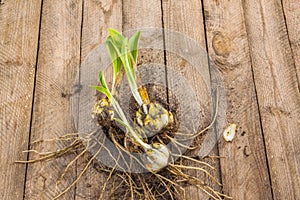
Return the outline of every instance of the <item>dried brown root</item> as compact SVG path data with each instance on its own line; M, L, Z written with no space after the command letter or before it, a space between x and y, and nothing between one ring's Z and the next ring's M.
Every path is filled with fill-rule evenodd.
M189 160L194 162L200 164L204 165L214 170L215 170L215 168L209 164L209 163L198 160L188 156L175 154L171 154L174 156L179 156L183 159Z
M174 154L174 156L180 156L179 162L172 163L164 170L175 176L166 175L160 172L147 174L132 174L124 172L117 172L115 168L117 167L119 158L113 158L116 164L114 167L109 169L105 167L101 168L102 172L108 173L108 176L102 188L99 199L103 199L104 195L106 192L107 185L112 178L113 181L117 177L122 178L119 184L114 186L112 193L119 189L126 188L124 199L147 199L151 200L160 199L177 199L179 196L184 199L185 197L185 190L181 183L183 182L195 186L203 191L213 199L231 198L214 190L199 179L190 175L184 173L183 170L192 170L199 171L204 173L219 185L221 185L208 171L201 167L185 166L181 160L188 160L208 168L214 169L212 166L205 162L197 160L188 156ZM108 152L110 151L103 146L101 146L95 154L88 161L85 167L71 184L57 195L54 200L59 198L71 189L80 179L94 160L103 147ZM55 185L58 186L69 170L71 166L75 164L78 159L87 153L87 149L83 148L72 161L71 160L64 170ZM74 151L82 146L77 144L77 138L69 146L59 151L66 153L72 150ZM35 160L34 162L46 160L51 156L53 157L65 155L60 153L54 155L54 154L50 152L40 158ZM157 181L150 182L144 178L151 175L152 176L151 180L157 179ZM29 163L34 161L28 160ZM158 190L158 188L165 188L163 189ZM136 179L132 179L135 175ZM156 186L151 184L158 184ZM179 179L180 176L183 179Z
M64 141L75 140L73 139L78 138L78 133L69 133L55 138L47 139L40 139L32 142L31 145L32 145L43 142L49 142Z
M76 185L76 184L87 170L90 165L100 152L101 151L101 147L93 156L94 157L90 158L88 162L84 168L77 177L66 189L61 192L56 196L52 199L54 200L58 199L60 197L70 190L72 187ZM75 160L77 158L76 156ZM74 161L73 163L75 163Z
M179 165L174 164L170 164L169 166L175 168L187 169L200 171L205 173L205 174L211 178L211 180L212 180L220 186L222 186L222 184L214 177L206 170L204 168L191 166Z
M122 188L124 184L128 184L128 183L125 177L121 175L118 174L118 177L122 179L116 186L114 186L117 181L116 182L117 178L115 179L114 180L112 189L109 191L108 195L109 197L113 196L115 191L117 191Z
M82 152L78 154L73 160L69 162L67 166L65 168L63 172L59 178L56 183L56 188L57 188L59 184L60 184L64 177L67 173L72 165L81 157L87 152L87 151L86 147L83 151L80 151Z
M162 199L186 199L186 194L184 186L186 184L197 187L213 199L217 200L225 198L230 199L232 198L215 190L206 184L196 176L188 174L187 171L191 171L200 172L204 174L218 186L222 185L207 169L215 170L215 168L209 164L186 155L182 155L180 149L184 148L190 150L197 148L198 146L191 147L184 144L185 139L181 140L174 139L173 136L169 136L168 133L156 138L162 145L165 138L174 144L179 151L179 154L172 154L172 157L180 158L176 161L172 160L168 166L158 172L150 172L142 174L132 174L123 169L121 173L117 168L122 169L120 165L120 159L125 160L122 153L127 153L131 159L136 161L142 168L147 169L137 158L131 155L129 147L121 145L114 133L110 133L110 139L119 150L119 155L116 159L108 148L103 145L103 141L95 141L99 148L91 158L89 158L85 166L72 183L66 187L63 191L57 191L58 194L53 198L55 200L61 197L77 184L78 182L91 165L101 150L105 150L110 158L115 162L115 166L111 168L102 166L98 169L108 175L100 192L99 200L103 199L107 192L112 200L117 190L122 190L125 199L145 199L149 200ZM63 156L69 153L77 153L75 158L69 162L56 182L56 189L70 170L71 166L75 165L79 159L85 155L88 151L89 142L93 139L94 132L81 137L77 133L72 133L52 139L34 141L32 144L43 142L71 141L70 144L63 148L53 152L40 152L34 149L23 152L37 154L39 158L26 161L15 161L19 163L32 163L41 161L50 160ZM212 127L216 120L218 109L218 104L216 104L215 113L211 122L207 127L195 134L177 133L175 134L188 136L188 140L194 139ZM195 165L186 165L183 161L190 161ZM108 192L108 184L114 186ZM128 170L129 168L129 163L126 163ZM220 158L215 156L210 158Z
M154 200L155 200L154 196L152 192L147 183L148 182L144 182L139 175L138 178L142 185L142 187L144 194L145 199Z
M164 137L167 137L170 141L171 142L176 145L180 147L184 148L188 150L193 150L199 147L197 146L199 145L197 145L193 147L188 146L183 144L179 142L177 142L179 141L167 135Z
M84 142L88 143L90 136L95 133L93 132L88 134L83 137L79 137L77 133L74 133L66 134L62 136L56 138L50 139L45 140L45 139L34 141L31 145L43 142L55 142L68 141L72 141L72 142L63 148L52 152L40 152L36 150L33 149L24 151L22 152L29 153L34 153L38 155L39 157L35 159L24 161L14 161L17 163L21 163L25 164L28 163L32 163L44 161L49 161L66 155L72 153L76 153L77 155L73 160L68 163L61 175L58 179L55 184L55 186L56 190L58 186L69 171L71 166L74 165L79 158L86 154L87 150L87 149L83 142ZM80 179L84 173L85 173L89 166L97 155L97 152L88 162L87 164L82 171L76 178L68 187L52 199L57 199L63 195L71 189ZM81 152L78 155L77 152Z
M78 136L72 143L61 149L51 152L40 152L36 150L27 150L22 152L31 153L35 153L39 155L40 157L35 159L24 161L15 161L15 163L22 163L24 164L29 163L33 163L43 161L48 161L65 155L70 153L74 153L75 151L76 150L81 148L82 147L83 147L82 141Z
M214 189L207 185L201 180L196 177L189 175L185 173L180 169L184 168L189 166L185 166L181 165L183 166L179 168L176 167L178 166L173 167L170 169L168 170L172 173L183 178L184 179L179 182L184 182L194 186L200 189L201 190L213 199L217 200L222 199L221 193L218 192L214 190Z
M104 183L101 194L100 195L99 200L102 200L103 198L104 193L108 182L112 176L112 175L115 170L116 165L115 167L114 165L114 168L110 170L110 171L109 175Z

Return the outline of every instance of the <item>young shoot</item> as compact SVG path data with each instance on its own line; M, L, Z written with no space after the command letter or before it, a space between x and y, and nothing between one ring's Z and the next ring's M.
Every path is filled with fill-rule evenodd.
M106 47L112 61L113 71L112 91L112 93L113 95L116 91L117 84L122 74L120 73L121 69L122 62L120 58L115 50L114 43L112 42L112 38L115 38L115 43L117 43L117 46L121 44L119 43L123 40L122 39L118 37L122 37L123 38L122 34L121 36L114 34L113 30L109 30L110 35L107 39L105 45L106 43Z
M148 102L147 95L142 95L144 96L144 100L139 92L140 88L137 80L136 71L136 67L138 52L138 43L140 36L140 31L136 32L129 40L122 35L122 34L112 28L108 29L109 36L106 41L106 46L108 50L113 61L113 67L117 69L115 74L113 80L116 80L119 72L121 64L123 64L124 68L129 84L133 96L139 105L140 106Z
M104 74L101 70L99 73L99 80L101 84L101 86L90 86L105 95L108 99L110 104L112 105L114 109L122 120L124 121L124 123L128 124L128 122L126 118L124 113L119 104L115 99L109 89L107 85L105 79Z
M168 164L170 154L169 151L165 145L157 143L151 144L151 145L146 143L142 140L140 136L131 126L126 118L126 117L123 111L118 102L113 96L108 87L105 80L104 74L101 70L99 73L99 80L101 84L101 86L90 86L93 88L102 93L106 96L116 112L119 115L120 119L119 118L115 118L113 119L122 125L128 130L129 134L144 150L147 156L147 163L144 165L151 171L156 171L164 167Z

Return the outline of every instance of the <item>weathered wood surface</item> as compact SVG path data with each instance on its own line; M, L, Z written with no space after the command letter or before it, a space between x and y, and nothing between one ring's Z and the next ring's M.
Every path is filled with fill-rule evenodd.
M41 4L41 0L32 0L28 1L11 1L1 2L0 7L0 129L1 133L0 144L0 183L1 187L0 192L1 199L23 199L26 169L26 165L16 165L13 161L20 160L26 160L27 154L21 152L28 148L28 140L30 132L30 124L35 73L38 44L39 25Z
M299 135L300 125L298 117L300 116L300 101L299 86L297 82L297 75L295 65L287 31L282 6L280 1L264 1L260 2L254 1L249 1L244 4L245 12L246 26L249 40L251 56L260 113L265 142L266 147L274 199L297 199L300 195L300 159L299 155L300 147L300 140Z
M295 64L297 74L298 82L298 88L300 84L300 22L299 24L300 18L300 5L298 1L296 0L285 0L283 1L282 2L282 10L284 17L287 30L289 43L292 50L292 54Z
M42 139L49 139L58 137L68 133L74 133L74 127L71 108L70 96L72 95L73 83L79 68L80 58L80 36L82 9L82 0L72 0L62 1L58 0L56 1L44 1L42 5L42 15L36 78L35 92L32 119L32 123L30 140L31 142ZM56 187L56 182L65 166L71 161L73 156L67 156L58 159L52 162L35 163L28 165L27 178L25 190L25 199L51 199L57 195L71 184L75 177L76 173L75 168L71 168L69 173L65 179ZM58 149L63 148L63 145L55 142L44 142L32 145L33 149L42 152L52 151ZM64 199L72 199L75 193L74 188L63 196ZM35 153L30 153L30 160L37 157Z
M236 138L232 143L228 143L224 140L220 140L219 150L220 156L226 157L221 160L221 165L223 189L226 194L230 194L235 199L272 199L271 189L265 152L259 113L251 64L248 41L244 21L243 9L241 1L231 1L221 0L216 2L204 1L205 20L209 55L220 72L223 78L227 97L227 124L236 123L237 127Z
M78 0L54 1L44 0L16 1L0 0L0 7L0 128L1 132L0 147L1 199L52 199L57 193L55 183L63 169L73 156L64 157L52 162L47 162L24 165L15 164L14 160L26 160L27 156L21 152L27 149L30 141L52 138L74 131L74 127L71 98L73 90L73 85L78 75L80 65L91 51L105 40L108 26L121 31L150 27L171 29L191 38L205 49L207 44L209 55L223 77L227 98L227 123L236 123L238 127L236 137L232 143L224 142L222 137L218 146L212 152L224 157L214 163L221 175L216 172L223 184L222 191L236 199L300 199L300 141L299 136L300 96L299 92L300 78L300 3L295 0L285 0L259 1L255 0L234 2L222 0L214 1L192 1L156 0L151 2L144 0ZM167 71L160 69L159 76L168 78L168 67L172 67L186 77L200 99L203 92L203 83L189 64L169 52L157 52L143 51L142 63L167 63ZM98 199L106 177L91 166L76 186L64 195L61 199ZM87 156L77 162L57 189L64 190L76 177L86 164ZM63 146L59 143L50 142L33 145L32 148L42 151L54 150ZM190 187L187 196L192 199L209 199L199 190ZM165 38L165 43L158 44L160 48L171 46L168 36L162 33L157 38ZM167 79L170 89L176 85L176 80ZM34 153L30 153L29 159L35 158Z
M210 95L210 75L207 55L203 52L206 52L206 45L202 9L198 9L202 7L201 2L193 0L188 3L182 1L171 0L163 2L163 17L165 33L166 57L167 73L168 85L169 91L177 92L176 96L182 98L186 102L190 102L187 110L192 111L196 110L197 104L199 107L199 113L194 113L201 118L201 122L198 122L201 128L202 129L210 123L211 115L213 114L212 109L208 109L212 106ZM195 186L186 186L186 199L208 199L209 197L205 193ZM212 182L210 182L206 175L190 170L189 172L200 179L205 181L208 185L218 191L221 190ZM218 160L205 160L217 169L209 172L221 182L219 171L219 164ZM180 83L178 79L182 79L183 77L188 83L192 91L179 92L176 88L180 87ZM186 94L195 93L195 102L191 102L190 96ZM181 112L186 113L181 117L188 118L190 114L186 111L181 110ZM196 164L191 162L186 162L187 165L193 166ZM197 155L199 148L192 152L192 154ZM194 122L194 121L189 121L189 130ZM217 146L212 151L212 153L217 154ZM174 103L174 100L170 99L169 98L170 104ZM180 32L180 36L172 31ZM184 49L189 49L187 54ZM193 59L193 56L199 59ZM198 60L201 62L198 65ZM187 87L185 90L189 90Z
M82 32L81 47L81 63L84 62L90 52L96 47L101 44L104 43L107 36L107 28L112 27L117 30L122 31L122 7L121 0L111 1L110 0L100 1L88 0L84 1L83 10ZM107 177L100 173L91 165L84 174L81 179L76 186L76 193L75 200L87 200L99 199L104 183ZM81 173L81 172L88 162L90 155L85 155L82 159L77 162L77 174ZM91 102L95 100L94 98L91 98ZM104 194L103 198L108 198Z

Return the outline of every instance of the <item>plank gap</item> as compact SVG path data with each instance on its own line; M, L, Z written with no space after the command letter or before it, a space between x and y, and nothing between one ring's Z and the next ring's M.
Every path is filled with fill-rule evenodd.
M37 48L36 57L34 74L34 78L33 82L34 82L32 93L32 99L30 116L29 133L28 137L28 141L27 150L30 150L31 137L33 120L34 107L35 95L36 91L37 75L37 70L39 54L40 46L41 27L42 21L42 20L43 0L41 0L40 12L38 37L37 42ZM26 191L27 174L28 168L29 163L26 163L25 166L25 173L23 195L23 200L25 199ZM27 152L26 161L28 161L30 156L30 154L31 153Z
M255 76L253 67L253 63L252 54L250 53L249 55L250 59L251 67L252 78L254 86L254 88L256 99L258 114L259 118L259 122L262 136L262 140L264 145L265 160L267 167L268 176L271 189L271 196L273 200L274 198L274 193L272 185L271 175L270 170L270 166L268 156L269 156L267 152L266 143L265 139L263 126L262 124L261 109L258 98L257 87L255 79ZM246 23L245 24L245 30L247 37L248 44L250 44L249 35ZM244 1L246 0L242 0L243 15L244 19L246 19L245 12L245 5ZM250 52L250 45L248 45L248 51Z
M167 61L166 50L166 43L165 30L164 17L163 4L163 0L159 1L161 2L161 13L162 29L163 46L163 58L164 62L165 76L166 91L166 95L168 107L167 109L170 110L169 106L170 104L169 90L168 77Z
M204 37L205 45L207 56L208 70L210 77L210 82L212 86L211 64L211 60L212 61L210 58L208 40L207 34L207 30L206 25L207 27L206 20L205 11L204 6L205 8L205 4L204 0L201 0L202 17L203 21L203 25ZM222 171L221 164L220 162L216 162L217 167L218 171L218 173L220 176L218 177L221 184L223 185L222 175ZM215 145L217 156L220 156L218 141L217 135L216 134L216 139L217 141ZM218 130L216 124L217 124L216 122L213 126L213 132L215 132ZM211 89L210 87L211 91L212 96L213 94L212 87ZM221 186L221 191L223 191L223 186ZM220 102L216 102L217 105Z
M81 11L81 18L80 35L80 43L79 60L80 62L78 68L78 88L82 88L80 86L80 79L81 75L80 70L80 66L83 61L82 54L82 46L83 34L84 12L84 0L82 0ZM73 199L76 200L77 190L78 183L76 183L74 187L74 194ZM78 175L78 162L76 159L75 166L75 173L74 171L76 178ZM77 110L77 116L79 115L79 100L77 106L76 104ZM77 128L79 125L78 118L76 119L78 120L74 122L76 125ZM80 95L78 97L80 100ZM76 132L78 131L76 130L75 130Z

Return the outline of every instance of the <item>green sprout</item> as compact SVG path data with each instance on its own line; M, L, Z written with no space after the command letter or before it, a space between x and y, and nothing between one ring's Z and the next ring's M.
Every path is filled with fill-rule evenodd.
M145 149L147 150L150 149L150 145L144 143L130 125L123 111L118 102L113 96L109 89L108 88L105 79L104 74L101 70L99 73L99 78L101 85L102 86L91 86L91 87L104 94L108 99L110 103L113 107L115 111L116 111L120 118L121 119L115 118L114 119L114 120L120 123L124 126L126 127L126 128L134 139Z
M142 87L136 74L137 64L138 50L138 46L140 35L140 31L137 31L129 40L116 30L112 29L108 29L109 35L106 42L106 46L113 62L114 75L113 80L113 93L114 91L114 86L118 83L115 83L118 75L121 75L120 70L123 64L132 94L136 101L142 109L137 110L135 121L141 123L137 123L141 131L149 135L149 132L159 132L173 122L173 115L169 112L159 104L150 103L150 101L145 87ZM157 112L153 113L149 112L151 110L156 110Z
M136 66L138 51L137 49L140 36L140 31L136 32L130 39L126 38L116 30L110 28L108 30L109 36L106 41L106 46L110 55L113 65L114 72L113 79L113 88L115 87L116 81L121 69L121 65L123 64L124 68L129 84L132 93L135 99L140 106L142 106L143 102L142 98L138 90L137 79L135 71L136 70Z
M168 163L169 158L170 154L166 146L162 144L158 143L155 143L150 145L144 142L141 138L139 134L132 128L127 119L123 111L118 102L113 96L108 87L105 80L104 74L101 70L99 73L99 80L101 84L101 86L90 86L93 88L102 93L106 96L116 112L119 115L120 119L118 118L114 118L114 120L124 126L128 131L130 135L144 150L147 155L147 161L150 163L145 164L145 167L152 171L156 171L166 166Z
M122 75L122 69L124 69L133 96L138 104L147 112L148 108L146 105L150 103L146 89L142 87L137 87L140 85L136 73L136 67L138 52L138 43L140 36L140 31L136 32L129 40L117 31L113 29L108 29L109 36L106 41L106 47L112 61L113 73L112 90L109 89L102 71L99 72L99 81L101 85L91 87L95 89L106 96L108 100L108 104L104 106L112 106L115 112L118 114L119 118L113 117L110 119L117 122L126 128L130 137L143 149L146 154L145 167L152 172L157 171L167 165L170 157L170 152L164 144L158 143L149 144L143 141L141 134L141 129L134 129L129 123L120 105L114 96L117 91L117 86L120 82ZM100 107L98 102L96 108Z

